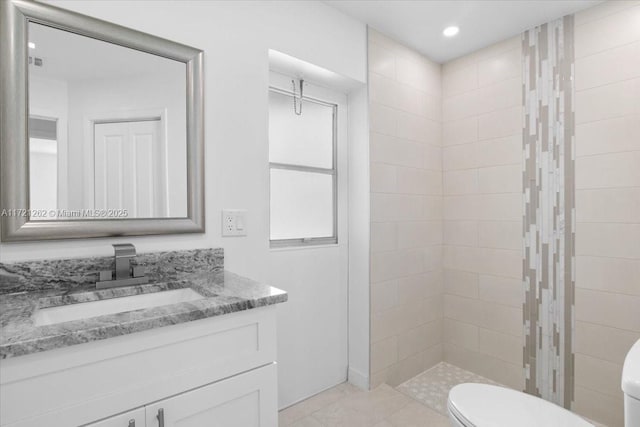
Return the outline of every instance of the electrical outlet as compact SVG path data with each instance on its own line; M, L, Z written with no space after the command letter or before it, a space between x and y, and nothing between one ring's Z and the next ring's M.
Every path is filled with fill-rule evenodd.
M224 209L222 212L222 236L247 236L246 215L247 210L239 209Z

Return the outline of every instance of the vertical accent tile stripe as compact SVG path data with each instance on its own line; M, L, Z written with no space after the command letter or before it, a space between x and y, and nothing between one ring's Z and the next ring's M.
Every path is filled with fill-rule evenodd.
M523 178L524 218L523 225L524 243L523 282L525 289L524 318L525 340L524 349L525 391L568 408L573 400L574 392L573 363L574 295L575 282L574 275L575 198L574 177L574 48L573 43L574 25L573 16L569 16L537 27L523 33L523 100L524 106L523 143L524 167Z

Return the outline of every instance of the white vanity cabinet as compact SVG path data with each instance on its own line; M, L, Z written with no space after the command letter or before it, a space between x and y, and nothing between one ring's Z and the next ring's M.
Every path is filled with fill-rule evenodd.
M136 426L162 427L157 415L161 408L164 415L164 427L252 427L277 427L276 305L263 307L149 330L44 352L9 358L0 362L0 426L5 427L64 427L81 426L104 427L130 427L129 421L133 420Z

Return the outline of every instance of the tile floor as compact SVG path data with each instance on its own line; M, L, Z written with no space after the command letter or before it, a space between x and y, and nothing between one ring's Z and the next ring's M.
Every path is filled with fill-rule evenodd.
M488 379L452 365L442 362L430 369L400 385L396 389L384 384L371 391L363 391L347 383L341 384L281 411L279 415L279 427L450 427L446 412L446 403L449 390L455 385L466 382L476 382L500 385ZM595 427L607 427L601 424L594 423Z
M442 415L387 385L383 384L375 389L367 392L346 383L337 386L281 411L279 415L279 427L449 427L448 419Z

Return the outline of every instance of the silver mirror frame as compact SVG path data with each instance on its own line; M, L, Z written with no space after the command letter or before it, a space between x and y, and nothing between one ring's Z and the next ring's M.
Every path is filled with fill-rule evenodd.
M4 209L18 209L28 213L29 203L28 107L28 23L33 22L182 62L187 66L187 218L178 218L74 220L43 220L33 221L25 216L0 215L1 240L5 242L100 237L186 233L203 233L205 229L204 194L204 121L203 71L204 51L84 15L29 0L0 0L0 212Z

